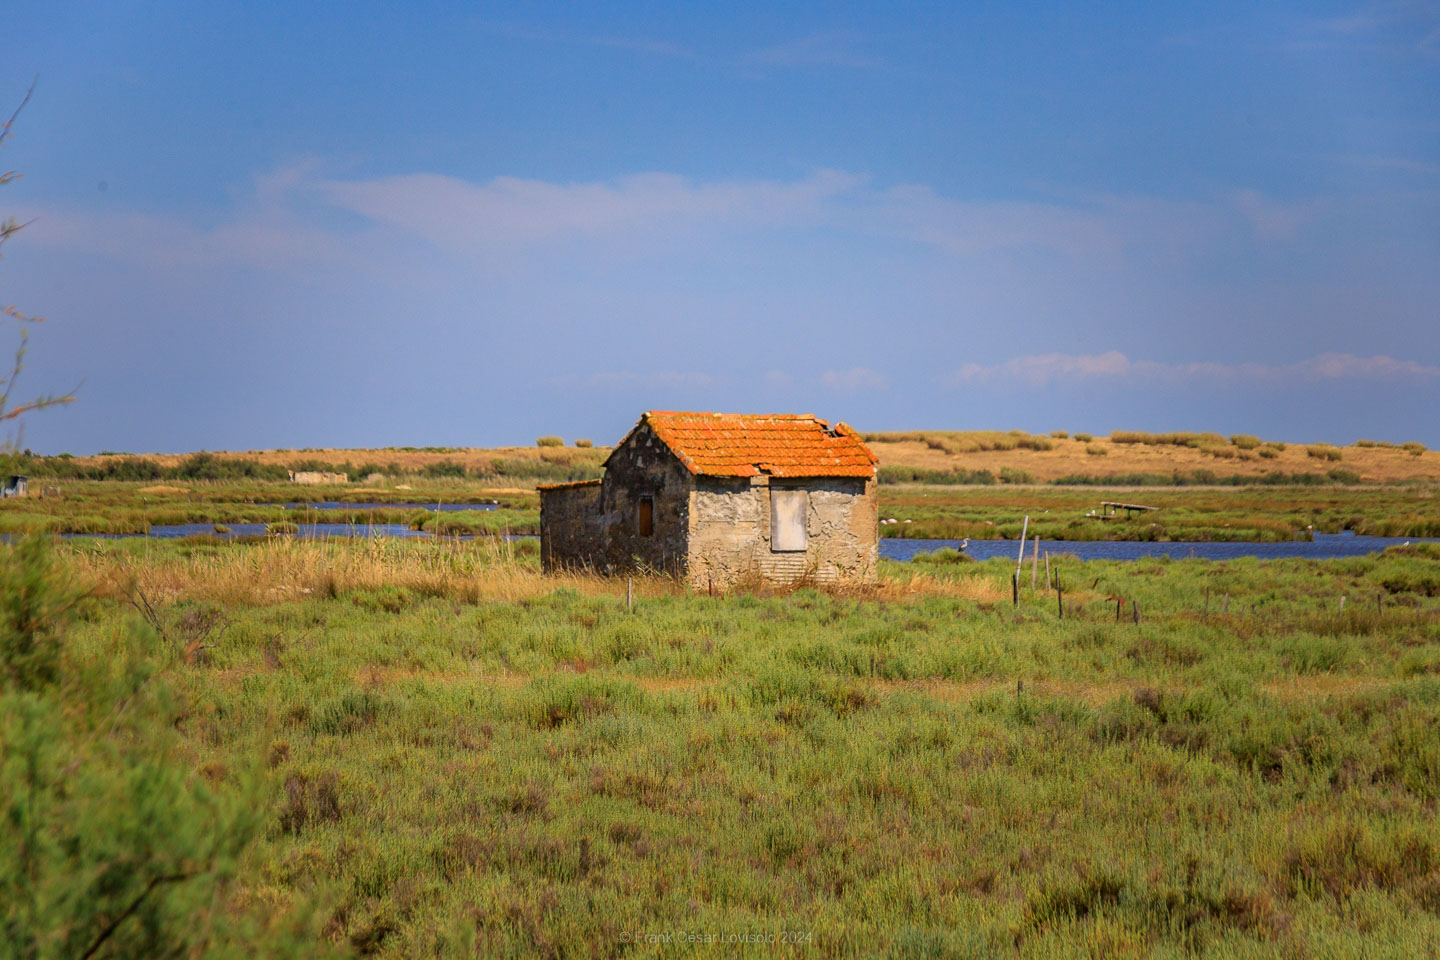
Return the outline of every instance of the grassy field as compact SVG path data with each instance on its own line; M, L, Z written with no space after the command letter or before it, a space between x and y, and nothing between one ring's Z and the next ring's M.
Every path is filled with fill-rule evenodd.
M1429 451L1422 444L1363 441L1344 446L1266 441L1254 436L1195 433L1153 434L1122 430L1102 437L1056 431L1050 435L1034 435L1019 431L907 431L864 434L883 467L900 475L913 470L940 480L980 476L992 482L1043 483L1092 481L1170 483L1177 477L1188 483L1261 479L1267 475L1298 476L1324 482L1409 483L1440 481L1440 451ZM72 474L78 470L114 470L133 473L137 465L158 476L159 471L188 472L202 478L220 465L240 466L253 473L294 469L332 469L348 473L353 482L369 476L438 478L459 477L518 486L597 475L608 447L536 446L496 448L449 447L357 449L259 450L204 454L108 454L91 457L43 458L16 472Z
M1335 533L1347 530L1366 535L1402 537L1440 537L1440 489L1429 485L1365 487L1280 487L1107 489L1086 487L958 487L910 485L880 488L882 518L901 521L881 527L884 536L928 538L1019 538L1025 516L1030 516L1028 533L1049 540L1124 540L1281 541L1307 537L1312 532ZM1137 503L1158 509L1133 516L1106 519L1086 514L1102 512L1101 500Z
M1030 517L1030 532L1048 540L1287 540L1348 530L1363 534L1404 537L1440 537L1440 487L1429 485L1105 489L1090 487L880 485L880 516L898 521L881 525L882 536L934 538L1018 538L1025 515ZM400 524L436 533L489 535L539 533L538 495L531 489L497 487L475 479L433 478L407 483L367 486L302 486L258 480L154 484L118 481L68 481L56 496L0 500L0 532L144 534L152 525L266 523ZM358 506L353 509L319 510L305 504L327 500L356 503L487 504L499 509L437 513L415 507ZM1102 520L1089 516L1106 499L1140 503L1160 508L1132 519Z
M308 942L385 957L692 956L706 936L710 955L742 953L738 937L763 938L751 951L800 956L1414 957L1440 941L1440 552L1426 545L1345 561L1058 563L1065 596L1027 590L1013 607L1006 563L883 564L881 584L849 591L693 596L669 580L640 580L634 611L625 609L623 581L539 575L532 548L449 542L306 543L282 539L252 544L94 542L61 547L71 578L89 589L64 634L71 669L110 662L131 637L144 636L174 708L175 751L188 776L219 796L246 796L261 824L222 902L227 916L312 917Z
M1432 482L1440 478L1440 453L1416 444L1378 444L1371 441L1344 446L1267 442L1254 437L1226 437L1203 433L1156 434L1116 431L1109 436L1034 436L1021 433L983 432L912 431L864 435L883 465L941 472L986 471L999 478L1008 473L1022 482L1050 483L1079 479L1147 476L1158 479L1180 475L1189 477L1200 471L1222 478L1258 478L1272 473L1327 476L1334 470L1339 477L1369 483Z

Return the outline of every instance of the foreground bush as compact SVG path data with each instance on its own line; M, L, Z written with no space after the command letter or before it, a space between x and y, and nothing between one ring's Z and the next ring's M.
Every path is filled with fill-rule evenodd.
M68 623L71 611L83 601L40 538L32 538L0 555L0 661L0 886L0 955L11 957L238 957L295 951L302 931L261 913L237 907L229 898L268 816L261 779L244 769L212 777L198 776L185 760L184 730L193 708L170 680L184 653L150 627L133 624L110 634L108 646L79 651L71 646ZM306 953L325 953L327 945L305 931ZM231 779L233 787L214 784L214 779Z

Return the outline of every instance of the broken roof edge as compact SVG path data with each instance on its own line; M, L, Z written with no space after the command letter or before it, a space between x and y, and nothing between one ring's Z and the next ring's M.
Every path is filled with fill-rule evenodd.
M545 492L557 490L570 489L594 485L598 485L602 483L602 478L589 479L548 484L536 485L537 492Z
M854 440L862 452L868 457L872 464L878 464L878 458L869 448L860 434L846 423L841 421L835 424L833 432L838 435L846 436Z

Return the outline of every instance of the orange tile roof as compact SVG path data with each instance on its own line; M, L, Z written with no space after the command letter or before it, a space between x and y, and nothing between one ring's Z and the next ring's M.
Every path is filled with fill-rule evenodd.
M827 421L808 415L780 414L729 414L694 412L651 411L644 414L635 429L646 424L694 475L747 477L765 474L780 477L873 477L877 460L851 427L839 422L832 428Z

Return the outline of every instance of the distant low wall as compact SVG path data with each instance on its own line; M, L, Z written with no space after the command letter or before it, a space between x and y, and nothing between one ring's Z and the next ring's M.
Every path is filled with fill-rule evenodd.
M348 473L335 473L319 471L289 471L290 482L307 485L338 484L348 483Z

